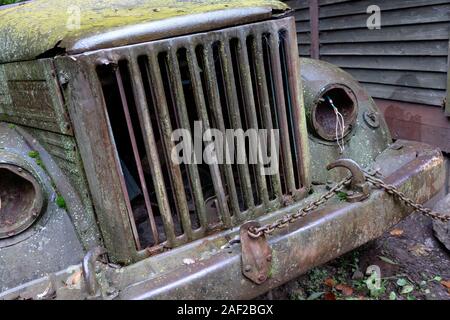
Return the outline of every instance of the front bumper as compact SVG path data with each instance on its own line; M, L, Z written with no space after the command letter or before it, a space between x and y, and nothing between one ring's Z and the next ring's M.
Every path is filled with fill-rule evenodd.
M242 275L241 250L239 243L229 247L223 246L238 234L238 228L204 239L154 257L149 258L130 266L118 269L104 266L101 277L107 280L111 297L119 299L247 299L255 297L303 274L314 267L320 265L346 253L378 237L411 213L409 209L383 191L373 189L369 198L365 201L351 204L334 199L326 206L312 213L307 217L274 234L269 240L272 251L272 265L269 279L263 285L256 285ZM441 152L424 144L404 141L399 141L379 156L373 166L381 171L387 183L395 185L408 196L420 203L426 203L439 193L445 184L444 161ZM51 287L57 298L87 298L83 283L77 286L67 285L67 278L80 267L75 267L19 287L0 294L0 299L25 298L34 298ZM315 197L319 196L325 190L320 187L312 196L291 207L262 218L261 224L273 221L286 214L293 212Z

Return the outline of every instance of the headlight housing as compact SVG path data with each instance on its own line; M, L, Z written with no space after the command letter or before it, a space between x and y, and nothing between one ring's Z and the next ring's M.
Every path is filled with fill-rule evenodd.
M332 84L323 88L315 100L315 102L312 106L310 121L311 131L317 136L327 141L333 142L342 138L342 131L337 134L336 129L337 116L333 105L343 117L345 125L343 135L345 137L352 131L355 126L358 114L358 101L353 91L347 86L339 84Z
M16 165L0 163L0 239L3 239L15 236L28 229L37 219L42 212L43 204L43 195L41 187L37 181L28 171L21 167Z

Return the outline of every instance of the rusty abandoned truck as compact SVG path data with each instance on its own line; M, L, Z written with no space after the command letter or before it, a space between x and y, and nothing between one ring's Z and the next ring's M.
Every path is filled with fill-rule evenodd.
M417 208L438 194L444 185L444 160L440 151L423 143L404 141L393 142L385 122L373 100L349 74L325 62L299 58L295 20L286 4L273 0L125 0L71 0L37 0L0 8L0 299L251 299L378 237ZM178 128L192 130L195 120L217 130L258 128L279 130L280 161L278 173L265 177L254 164L176 164L170 161L171 132ZM341 115L345 125L341 138L336 133L336 113Z

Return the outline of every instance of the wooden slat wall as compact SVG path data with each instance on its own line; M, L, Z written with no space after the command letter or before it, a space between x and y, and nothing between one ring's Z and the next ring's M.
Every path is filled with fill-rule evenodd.
M299 50L300 56L305 57L310 57L311 53L310 19L309 8L309 0L290 0L288 1L283 1L286 3L293 9L295 9L295 14L297 26L297 33L299 44Z
M447 82L450 15L450 0L319 0L320 54L320 58L344 68L364 84L373 97L438 106L442 106L446 96ZM308 16L309 0L298 0L296 1L285 1L296 10L300 54L304 56L308 55L310 44ZM381 9L381 30L369 30L365 24L369 16L366 11L370 5L378 5Z
M448 62L447 82L447 95L445 108L445 112L446 116L450 118L450 50L449 51ZM449 50L450 49L450 41L449 39Z

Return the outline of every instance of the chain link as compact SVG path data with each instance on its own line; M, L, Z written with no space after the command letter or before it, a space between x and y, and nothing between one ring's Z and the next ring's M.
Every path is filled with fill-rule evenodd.
M258 228L250 228L248 231L249 236L252 238L260 238L263 234L267 235L271 235L275 230L284 228L298 220L306 216L311 212L314 211L326 203L332 198L334 197L336 193L342 191L345 186L351 183L351 177L348 177L340 182L329 190L328 192L324 194L315 201L298 210L298 211L290 215L286 215L285 217L281 218L270 224L268 224Z
M256 228L250 228L248 231L249 236L256 239L264 235L271 235L274 231L283 229L314 211L326 203L338 193L351 183L352 178L348 177L340 182L320 197L315 201L307 205L291 215L287 215L279 219L272 223ZM450 215L447 216L433 211L433 210L426 208L409 198L402 192L398 190L395 186L387 184L381 179L376 177L379 173L377 172L364 172L366 180L376 188L381 189L398 199L408 206L422 214L433 219L438 220L445 223L450 221Z
M385 190L387 193L397 198L405 204L410 207L417 211L423 215L431 218L445 223L450 222L450 215L444 215L427 208L420 204L407 197L404 193L398 190L395 186L387 184L381 179L375 177L366 173L366 180L376 187L376 188Z

